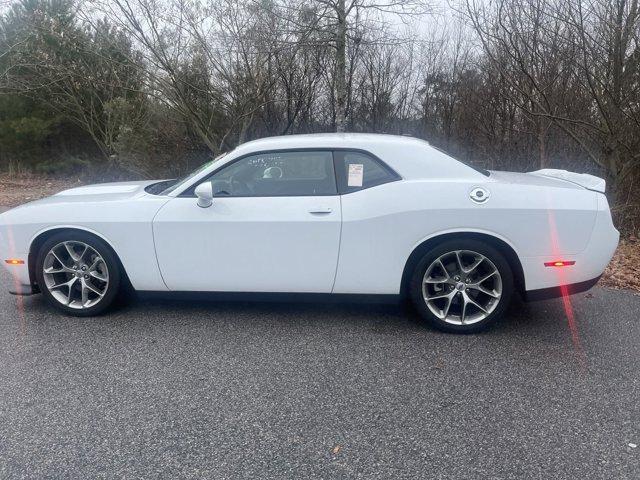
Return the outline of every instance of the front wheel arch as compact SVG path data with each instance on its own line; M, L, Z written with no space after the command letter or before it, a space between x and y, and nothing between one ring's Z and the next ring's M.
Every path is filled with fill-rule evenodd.
M511 246L503 240L499 238L489 234L474 232L452 232L431 237L420 244L412 251L405 265L402 276L400 292L403 298L409 299L409 289L412 275L417 264L425 254L442 243L453 240L460 240L467 239L479 241L487 244L499 250L505 257L513 273L515 290L522 295L525 290L525 284L524 273L522 265L517 254Z
M121 288L129 290L133 290L132 286L125 268L118 254L108 240L101 236L91 231L80 228L62 227L64 228L55 228L39 233L32 241L29 249L28 260L28 265L30 281L36 292L40 292L40 287L37 283L35 271L37 256L43 244L51 237L60 233L70 233L77 232L92 236L105 243L118 263L122 277L121 282Z

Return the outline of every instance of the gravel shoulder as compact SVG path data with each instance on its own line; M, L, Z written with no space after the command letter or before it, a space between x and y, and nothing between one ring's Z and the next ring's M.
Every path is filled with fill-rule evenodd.
M21 204L51 195L66 189L81 185L81 181L77 179L70 179L64 180L38 176L9 176L0 174L0 210L4 207L5 209L12 208Z

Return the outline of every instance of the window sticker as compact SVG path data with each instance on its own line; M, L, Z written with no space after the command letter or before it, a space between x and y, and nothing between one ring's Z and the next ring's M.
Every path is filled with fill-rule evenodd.
M348 187L362 187L363 183L363 164L349 164L348 171Z

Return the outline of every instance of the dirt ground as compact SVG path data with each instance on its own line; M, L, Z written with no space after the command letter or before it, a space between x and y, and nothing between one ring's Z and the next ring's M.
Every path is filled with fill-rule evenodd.
M31 176L9 177L5 175L0 175L0 206L9 208L57 193L63 190L83 184L77 179L63 180L37 176Z
M638 263L640 260L640 239L633 237L626 239L621 239L620 243L614 257L607 268L599 284L614 288L635 290L634 291L640 293L640 277L638 269Z
M83 184L79 179L62 180L35 176L11 177L0 175L0 207L12 207L56 193L62 190ZM613 288L628 289L640 293L640 277L636 266L640 264L640 239L632 237L622 240L612 260L599 283L601 285Z

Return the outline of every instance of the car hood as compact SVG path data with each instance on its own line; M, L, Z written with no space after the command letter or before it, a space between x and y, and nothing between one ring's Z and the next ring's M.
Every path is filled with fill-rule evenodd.
M132 196L144 190L144 188L159 181L142 181L120 182L97 184L78 187L62 191L54 195L54 197L85 196L103 196L108 197L115 196L119 199L126 197Z
M25 204L18 208L29 206L66 203L102 202L119 201L141 197L147 195L144 189L148 186L158 182L158 180L151 181L139 181L107 183L83 186L65 190L51 196Z

